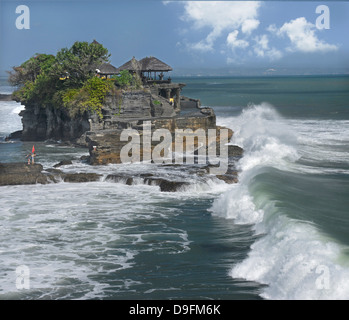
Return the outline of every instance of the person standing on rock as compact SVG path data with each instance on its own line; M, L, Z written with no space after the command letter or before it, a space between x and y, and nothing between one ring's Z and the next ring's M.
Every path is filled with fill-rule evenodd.
M32 152L27 155L26 157L28 160L28 166L30 163L33 164L35 163L34 157L35 159L36 154L35 152L35 148L33 145Z
M35 151L34 154L32 151L31 156L31 164L34 164L35 163L34 159L36 155Z
M30 153L25 157L28 159L28 165L36 163L35 162L35 160L34 159L36 155L36 153L32 153L34 152Z
M29 153L29 155L28 153L26 157L28 162L26 163L29 165L30 165L31 159L31 153Z

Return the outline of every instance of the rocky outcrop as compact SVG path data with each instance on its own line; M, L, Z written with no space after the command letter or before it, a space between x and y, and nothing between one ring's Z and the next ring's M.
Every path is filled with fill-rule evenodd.
M41 184L45 184L52 181L49 176L42 173L43 169L42 164L37 164L29 165L21 163L0 163L0 186L11 185L35 184L37 183Z
M158 177L153 177L152 174L145 174L141 175L131 176L127 174L111 174L106 177L106 181L110 181L118 183L122 183L128 185L133 185L138 183L142 183L146 185L160 186L160 191L165 192L174 192L182 190L184 186L185 187L190 185L190 183L183 181L173 181L166 179Z
M22 130L18 130L18 131L13 132L8 136L5 138L5 141L17 140L21 139L22 135Z
M151 134L158 129L167 129L171 133L173 142L172 151L174 149L176 129L181 129L185 130L190 129L194 132L198 129L203 129L206 131L209 129L219 129L216 125L216 117L212 109L206 107L204 110L198 109L194 112L188 115L180 115L173 117L162 117L146 119L139 119L132 121L128 121L123 127L122 123L119 123L119 128L115 129L99 130L86 132L84 136L85 141L89 148L90 154L90 164L95 165L104 165L110 163L121 163L120 154L122 149L127 143L127 141L121 141L120 136L124 128L135 129L139 133L140 141L140 148L141 152L140 157L141 161L143 158L143 153L145 150L143 147L143 126L146 120L150 123L149 129ZM159 142L152 141L150 153ZM233 131L229 130L229 138L230 140Z
M160 117L165 117L170 118L176 115L175 107L170 104L169 100L159 95L154 94L150 89L143 89L141 90L124 90L118 95L107 95L102 109L103 119L100 119L97 115L86 112L82 115L71 117L66 109L48 105L44 106L39 103L26 104L24 110L19 114L22 118L23 129L20 138L24 141L42 141L50 139L74 142L78 140L79 145L84 145L85 141L81 137L85 132L92 131L111 130L120 129L128 127L131 122L137 123L141 119L148 119Z
M50 139L68 141L72 141L80 137L86 131L90 130L90 125L88 115L87 113L79 117L71 118L66 110L50 106L43 107L38 104L27 104L24 110L19 113L22 119L23 128L21 138L24 141L42 141Z
M45 170L41 164L28 165L23 163L0 163L0 186L15 185L37 184L60 183L58 182L73 183L83 183L100 181L113 182L128 185L132 185L141 184L153 186L158 186L161 192L172 192L183 191L192 184L190 182L182 180L174 174L172 177L155 175L149 172L138 173L124 172L109 174L105 177L100 174L91 172L87 173L68 173L56 168L46 168ZM182 172L186 171L188 176L198 176L193 181L204 183L210 179L215 178L210 174L210 165L200 167L198 166L190 166L174 164L161 165L167 168L173 168ZM232 162L226 174L214 176L218 179L222 180L228 184L237 183L237 172L234 168L234 164Z
M39 184L56 183L61 181L73 183L89 182L98 181L101 179L102 175L94 173L65 173L60 170L52 168L44 170L42 164L31 164L31 165L20 163L0 163L0 186L13 185Z
M164 192L174 192L183 190L183 188L190 185L188 182L178 181L171 181L164 179L159 179L153 180L155 179L148 178L148 181L152 182L159 186L161 191Z
M201 143L202 147L206 149L204 154L208 154L208 145L216 144L216 155L220 154L220 143L221 137L219 133L222 128L216 125L216 117L213 109L207 107L201 108L200 100L180 96L180 91L185 84L165 83L163 84L156 84L137 90L123 90L119 89L113 94L107 95L102 110L102 119L95 113L86 112L82 115L72 118L66 109L49 106L44 107L38 104L28 104L20 114L22 116L23 130L13 135L27 141L46 140L50 139L75 142L74 143L88 148L90 155L88 160L91 165L105 165L111 163L122 163L121 150L131 139L122 142L121 135L125 129L133 129L139 136L139 162L145 158L149 160L159 142L152 139L154 130L165 129L169 131L172 139L171 150L177 152L176 147L177 130L185 130L183 141L183 149L186 148L187 139L197 140L195 131L199 129L205 130L206 138L206 143ZM242 155L242 149L237 146L228 146L228 157L238 157ZM209 141L207 132L214 128L217 133L216 139ZM150 148L145 148L143 141L146 136L151 138ZM202 154L199 143L194 141L196 151L195 155ZM234 133L228 128L228 142ZM149 124L149 131L143 132L145 123ZM185 110L181 111L181 104Z
M71 165L72 163L72 161L70 160L63 160L53 166L55 168L56 168L66 165Z
M102 175L94 173L72 173L70 174L62 174L60 175L63 181L66 182L73 183L90 182L99 181L102 176Z
M60 181L71 183L93 182L98 181L102 178L102 174L92 173L65 173L62 171L58 169L54 168L49 168L44 171L49 174L50 178L52 182L62 182Z
M189 109L200 108L201 106L201 101L199 99L195 99L183 96L181 96L180 101L181 109Z

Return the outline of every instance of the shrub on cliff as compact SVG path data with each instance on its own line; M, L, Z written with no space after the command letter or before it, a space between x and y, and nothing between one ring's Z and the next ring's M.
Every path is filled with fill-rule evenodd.
M65 90L62 94L62 99L64 107L68 109L71 116L73 117L79 114L83 114L85 111L94 112L101 118L103 117L102 112L102 107L106 96L108 92L116 94L116 89L114 85L114 81L111 79L102 80L102 78L94 77L87 80L81 88L77 89L69 89Z
M113 79L115 79L116 85L123 87L127 87L131 85L133 78L129 71L127 70L122 70L119 76L113 76Z
M55 62L55 56L51 55L43 54L37 54L32 57L18 67L13 67L13 71L8 71L9 75L8 80L10 84L14 86L18 86L25 85L26 82L34 82L41 73L46 72L52 67Z
M65 48L60 50L56 56L43 54L38 54L28 60L18 67L14 67L13 71L9 72L9 81L12 85L19 86L18 90L14 92L14 98L24 104L33 102L38 104L42 107L48 105L52 105L58 108L63 106L69 108L70 114L75 115L85 110L94 111L100 115L100 109L107 92L113 88L110 81L104 81L95 77L95 68L103 62L107 62L109 57L108 50L98 43L75 42L71 48Z
M132 74L127 70L122 70L119 75L111 77L115 80L115 85L124 89L138 89L143 88L142 82L138 74Z

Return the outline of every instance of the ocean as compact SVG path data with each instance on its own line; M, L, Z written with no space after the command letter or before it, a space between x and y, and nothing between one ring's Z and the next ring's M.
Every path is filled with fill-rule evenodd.
M138 183L131 185L102 181L76 184L62 182L57 184L1 187L0 230L0 299L225 299L349 299L349 76L303 76L271 77L198 77L172 79L187 84L182 93L186 96L201 99L202 105L213 107L217 116L217 122L234 130L233 143L244 148L244 156L238 161L239 183L230 185L214 178L206 182L181 170L149 164L115 165L92 167L80 161L80 156L89 154L86 149L69 147L52 141L36 143L37 161L47 168L64 159L73 159L73 165L61 167L65 172L96 172L105 175L114 172L149 172L172 179L180 178L193 183L179 192L170 193L160 192L159 187ZM0 101L0 162L24 161L33 144L29 142L4 142L9 133L21 129L21 121L18 114L23 107L19 103ZM7 93L13 90L1 81L0 93ZM25 276L27 286L17 282Z

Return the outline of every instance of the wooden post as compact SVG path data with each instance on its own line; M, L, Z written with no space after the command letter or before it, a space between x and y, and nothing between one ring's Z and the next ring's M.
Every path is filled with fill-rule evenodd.
M175 109L178 111L180 111L180 94L181 90L182 89L178 88L176 90L175 96L176 96L174 100L175 102Z
M166 98L168 101L171 97L171 89L166 89Z

